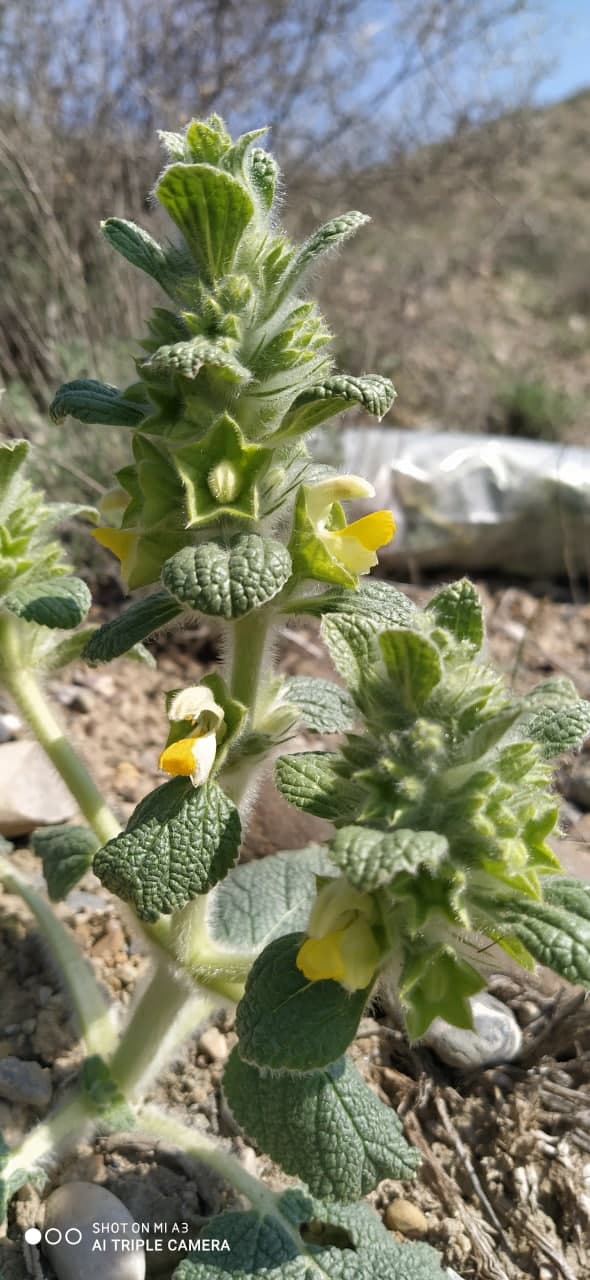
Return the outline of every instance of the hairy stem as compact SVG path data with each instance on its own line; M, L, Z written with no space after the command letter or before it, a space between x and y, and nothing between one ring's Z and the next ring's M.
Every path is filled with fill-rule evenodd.
M186 985L166 965L159 965L138 1000L109 1064L110 1070L121 1090L128 1099L143 1094L151 1080L209 1014L213 1005L212 997L201 993L191 993Z
M245 617L235 622L233 626L233 638L230 685L231 695L248 708L250 727L255 723L257 702L260 686L260 679L266 651L271 613L264 609L255 609Z
M84 1043L89 1054L108 1054L113 1050L116 1042L116 1034L108 1006L86 960L73 937L56 916L45 899L39 895L5 858L0 857L0 879L8 892L16 893L24 900L34 916L59 973L62 977L74 1008Z
M82 1094L78 1093L64 1102L58 1109L30 1132L19 1147L13 1150L2 1168L2 1178L7 1182L21 1170L28 1171L49 1158L54 1159L63 1145L79 1141L93 1122L92 1104Z

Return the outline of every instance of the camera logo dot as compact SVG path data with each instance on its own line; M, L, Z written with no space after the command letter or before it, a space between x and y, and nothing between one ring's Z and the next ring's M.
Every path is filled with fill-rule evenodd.
M42 1238L41 1232L38 1228L32 1227L26 1230L24 1234L24 1238L27 1244L31 1245L35 1245L39 1244Z
M43 1235L38 1228L33 1227L27 1229L24 1234L25 1242L30 1245L38 1245L43 1238L45 1245L54 1246L60 1244L62 1240L66 1243L73 1246L79 1244L82 1239L82 1233L78 1228L74 1227L69 1228L63 1233L57 1228L48 1228Z

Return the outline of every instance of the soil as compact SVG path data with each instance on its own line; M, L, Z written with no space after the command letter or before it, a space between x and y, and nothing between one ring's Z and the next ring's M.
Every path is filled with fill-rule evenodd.
M371 1199L380 1212L400 1196L418 1210L412 1232L436 1247L465 1280L581 1280L590 1274L590 1008L581 992L542 970L533 976L503 968L490 976L489 990L513 1009L524 1031L524 1046L516 1062L468 1076L444 1066L425 1048L411 1047L378 1003L363 1022L353 1051L359 1066L383 1099L399 1111L408 1137L423 1153L422 1167L414 1184L382 1183ZM158 781L157 758L164 732L163 691L200 676L216 658L215 634L205 629L166 636L156 648L157 671L126 662L92 670L80 666L54 687L71 734L122 820ZM22 1230L41 1221L42 1202L53 1187L75 1179L101 1183L116 1194L141 1221L187 1222L195 1234L204 1218L226 1202L229 1193L179 1151L132 1133L102 1136L63 1157L42 1188L26 1183L12 1202L7 1236L0 1240L0 1280L52 1275L48 1260L22 1247ZM0 914L0 970L2 974L1 1055L39 1064L51 1073L52 1106L75 1075L82 1053L66 1002L24 905L15 896L3 895ZM554 673L570 675L583 696L590 696L590 606L549 594L478 584L485 598L491 655L519 691ZM220 1093L223 1063L235 1039L231 1014L224 1012L186 1047L179 1059L160 1077L152 1098L232 1145L247 1167L280 1183L280 1174L237 1135ZM124 1011L149 964L113 900L90 874L56 911L72 930L100 980ZM560 856L569 870L590 879L590 755L564 761L558 779L563 798ZM282 847L297 847L325 834L326 826L297 814L266 786L244 843L243 857L261 856ZM281 634L280 659L285 671L327 676L331 671L314 624ZM0 1131L11 1146L40 1119L42 1111L0 1101ZM13 854L16 863L41 887L39 865L23 841ZM147 1275L167 1280L171 1273L151 1264ZM403 588L421 598L423 589Z

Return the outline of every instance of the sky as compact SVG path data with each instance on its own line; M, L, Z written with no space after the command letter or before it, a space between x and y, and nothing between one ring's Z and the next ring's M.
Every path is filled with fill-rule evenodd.
M547 76L538 91L537 98L543 102L553 101L572 95L578 90L590 87L590 0L546 0L543 6L547 14L547 57L555 60L555 67Z

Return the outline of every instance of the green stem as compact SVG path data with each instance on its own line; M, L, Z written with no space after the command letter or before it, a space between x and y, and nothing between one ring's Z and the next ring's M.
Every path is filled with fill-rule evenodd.
M72 1098L65 1102L51 1115L44 1121L35 1127L18 1148L13 1150L2 1168L2 1178L6 1183L10 1183L11 1178L22 1170L28 1172L48 1158L55 1159L58 1149L65 1143L80 1140L87 1129L93 1122L92 1106L81 1094L77 1094Z
M16 893L25 901L35 918L58 969L62 976L76 1014L88 1054L107 1054L113 1051L116 1041L116 1034L108 1006L89 966L71 934L66 930L45 899L40 896L5 858L0 857L0 879L8 892Z
M73 748L45 697L33 672L10 662L10 653L6 653L11 636L5 627L1 636L2 656L3 660L2 681L33 733L61 776L74 797L82 814L103 845L119 833L120 825Z
M149 1082L173 1055L180 1045L210 1013L213 1003L211 996L191 993L186 986L166 965L160 965L156 969L147 986L141 995L109 1064L110 1070L125 1096L130 1098L145 1091Z
M233 624L233 641L230 686L231 695L246 706L249 711L250 728L255 722L257 699L259 694L260 680L267 644L269 626L272 614L268 611L262 608L253 611Z

